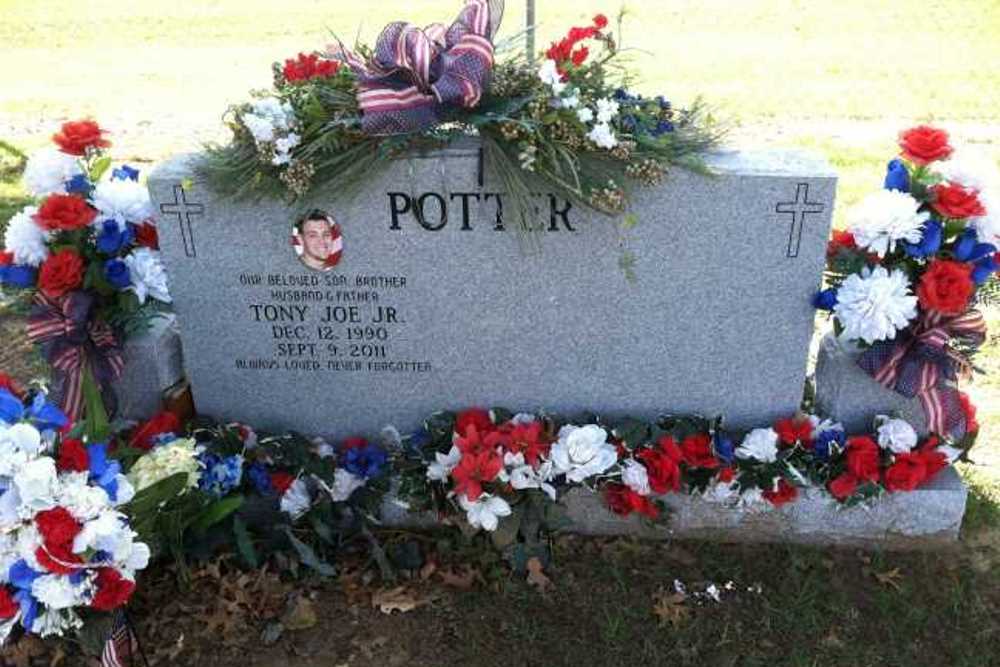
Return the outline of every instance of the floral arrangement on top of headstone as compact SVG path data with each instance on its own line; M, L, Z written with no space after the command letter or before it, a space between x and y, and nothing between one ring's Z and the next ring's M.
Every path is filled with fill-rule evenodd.
M512 44L493 45L504 4L496 0L469 0L451 27L436 24L423 29L398 21L385 28L373 49L361 47L354 53L337 44L326 53L303 54L274 67L274 90L258 94L254 101L231 108L228 115L233 137L229 146L211 148L198 170L215 189L238 196L284 196L293 201L321 187L343 190L366 179L376 168L409 149L441 144L461 134L476 134L482 141L484 163L500 178L521 219L514 222L519 230L534 230L531 198L540 181L565 198L607 213L624 212L632 186L659 182L671 163L700 168L697 153L714 146L722 135L700 103L682 111L662 97L647 99L627 91L628 79L615 81L611 75L619 72L621 51L603 14L595 16L591 25L573 28L545 52L540 67L516 56L497 62L495 55ZM599 57L590 53L596 45L604 49Z
M53 391L66 415L75 420L86 414L88 426L99 440L108 412L114 413L115 401L111 383L121 372L124 363L121 344L126 336L141 329L171 301L165 272L159 258L157 234L147 188L139 182L139 171L127 165L114 168L106 150L110 145L104 129L91 119L64 123L53 138L56 148L43 149L28 158L23 178L25 188L37 200L14 216L8 223L0 256L0 287L18 289L29 314L27 334L41 349L55 376Z
M899 135L900 156L889 163L883 189L866 197L849 214L849 229L834 232L828 251L830 287L816 294L815 306L832 312L836 335L859 348L858 364L878 382L906 397L918 398L925 414L928 430L961 443L962 449L970 448L975 431L971 426L969 397L958 389L958 380L972 374L972 355L986 338L986 321L975 307L977 291L1000 267L997 252L1000 245L1000 175L994 165L954 150L945 130L919 125Z

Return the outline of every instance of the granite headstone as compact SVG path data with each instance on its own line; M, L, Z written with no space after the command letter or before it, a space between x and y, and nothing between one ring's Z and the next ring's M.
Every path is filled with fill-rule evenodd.
M798 151L724 152L706 156L714 176L675 169L661 185L638 191L631 209L639 224L626 231L619 221L584 210L542 190L536 197L541 247L528 245L511 224L512 210L472 140L432 153L399 159L351 195L330 191L294 206L272 200L245 202L222 198L195 178L195 155L177 157L157 167L148 184L159 215L160 241L183 341L185 365L199 412L249 422L260 428L290 428L331 437L375 433L387 423L410 430L433 410L498 405L524 410L591 411L652 417L665 412L723 414L732 427L750 427L796 411L801 397L814 318L810 298L820 282L833 205L836 175L822 159ZM337 264L324 271L307 268L300 259L303 234L293 235L292 222L315 207L337 221L324 242L338 244ZM623 244L633 257L634 281L627 281L619 264Z

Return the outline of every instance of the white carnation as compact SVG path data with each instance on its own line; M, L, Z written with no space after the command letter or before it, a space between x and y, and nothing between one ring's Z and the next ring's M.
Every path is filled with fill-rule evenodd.
M624 464L622 472L622 482L633 491L642 496L648 496L651 492L647 469L643 464L633 459L628 459Z
M83 173L77 159L53 148L46 148L32 154L28 159L23 176L23 181L27 190L38 198L55 193L61 194L66 192L65 184L75 176Z
M37 207L30 206L25 208L10 220L4 236L4 245L6 250L14 254L14 264L28 265L37 267L49 256L49 250L47 244L51 234L46 231L33 220L33 216L37 213Z
M743 459L754 459L761 462L775 462L777 457L778 434L771 428L759 428L751 431L746 435L742 443L735 451L735 457Z
M554 464L554 474L566 474L566 479L570 482L581 482L590 477L604 472L617 462L617 449L607 441L607 432L599 426L591 424L581 427L573 425L565 425L560 429L559 440L551 447L551 458Z
M140 303L145 303L148 296L165 303L171 303L166 272L161 262L159 252L143 247L135 250L123 260L129 268L131 284L130 288L136 295Z
M880 340L894 339L897 331L906 327L917 315L917 298L911 293L909 279L903 270L895 269L891 272L879 265L872 270L867 268L859 274L851 274L840 286L837 293L837 303L834 308L835 315L844 328L843 337L849 340L861 339L870 344Z
M279 503L281 511L289 514L292 520L296 520L301 516L306 513L311 505L311 501L307 484L301 479L296 479L289 486L281 498Z
M139 183L130 179L109 179L97 184L92 197L92 202L102 215L98 220L113 219L121 225L128 222L139 224L153 215L153 209L147 188Z
M23 465L13 477L13 482L18 492L22 508L28 511L35 512L53 508L56 504L55 497L57 490L57 476L54 459L47 457L42 457L30 461Z
M50 609L64 609L84 604L86 600L84 594L88 592L86 586L77 586L71 583L69 577L60 575L44 575L34 580L31 589L31 593L37 600Z
M80 629L83 625L82 619L71 609L47 609L38 614L32 626L31 631L40 637L57 636L65 636L74 630Z
M84 522L97 517L104 511L112 507L107 493L100 487L89 484L89 472L71 472L60 475L60 486L56 498L58 504L68 509L76 520Z
M588 138L601 148L610 149L614 148L618 143L617 139L614 134L610 126L604 122L598 122L591 130L588 134Z
M929 217L927 213L918 212L921 203L908 193L891 190L880 190L868 196L849 212L848 217L850 230L858 246L867 249L882 257L895 250L897 242L919 243L922 237L922 227Z
M910 452L916 445L918 440L918 435L911 425L903 419L895 419L882 415L876 416L878 443L883 449L887 449L897 454Z

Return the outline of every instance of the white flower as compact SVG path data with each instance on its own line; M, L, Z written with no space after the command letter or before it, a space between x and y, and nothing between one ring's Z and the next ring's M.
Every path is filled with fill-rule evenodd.
M619 105L617 101L609 98L605 98L597 101L597 119L599 123L608 123L619 113Z
M171 299L168 289L166 272L160 260L160 253L147 248L143 247L135 250L129 255L124 260L130 271L131 286L128 288L135 293L141 305L146 302L146 298L150 296L159 301L170 304Z
M12 477L32 458L42 450L41 434L30 424L20 423L8 427L0 420L0 477Z
M17 553L20 559L24 559L29 566L33 569L40 572L46 571L46 568L40 565L37 558L38 549L42 546L43 542L41 534L33 522L20 528L17 533L16 544Z
M47 243L51 235L33 220L33 216L37 213L37 207L29 206L10 219L4 237L4 245L6 250L13 253L14 264L38 266L50 255Z
M770 504L764 497L761 489L754 487L746 490L739 496L738 506L745 509L756 510L767 508Z
M244 125L258 143L272 142L278 134L291 129L295 121L294 112L290 105L272 97L268 97L256 101L251 104L252 111L243 114L241 118Z
M577 116L581 123L588 123L592 121L594 117L593 111L587 107L583 107L577 110Z
M87 587L72 585L68 576L56 575L44 575L34 580L31 587L31 593L36 599L50 609L65 609L85 603L84 594L87 590Z
M293 521L304 515L311 505L311 501L307 484L301 479L296 479L287 489L280 499L280 510L290 515Z
M560 429L558 441L552 446L551 453L555 474L566 474L566 479L571 482L581 482L590 477L604 472L617 462L617 451L613 444L608 443L606 431L599 426L591 424L581 427L573 425L565 425Z
M274 127L268 119L254 114L243 114L242 121L244 125L258 143L265 143L273 140L274 136Z
M1000 184L995 189L985 190L979 193L980 202L986 210L986 215L970 219L970 225L976 230L979 241L985 243L991 243L1000 247Z
M643 464L633 459L628 459L624 464L622 472L622 482L633 491L642 496L648 496L651 492L647 469Z
M54 609L47 609L37 615L30 631L43 638L49 636L65 636L71 631L82 627L83 623L79 616L73 611L69 609L58 610Z
M57 483L57 477L54 459L47 457L42 457L30 461L23 465L13 478L14 485L17 489L22 507L33 512L50 509L56 505L55 498Z
M46 148L32 154L27 162L23 176L23 181L27 190L39 198L54 193L65 193L65 184L75 176L83 173L77 159L53 148Z
M148 548L145 544L135 542L136 533L129 527L127 517L123 514L114 510L106 510L95 519L86 522L81 530L74 539L73 546L73 553L82 553L88 550L102 550L109 554L113 562L118 563L126 562L133 558L134 552L138 547L148 561Z
M617 139L608 124L602 122L595 125L587 135L591 140L601 148L610 149L614 148L618 143Z
M149 218L153 215L153 209L147 188L139 183L130 179L108 179L97 184L93 194L92 203L102 214L97 220L113 219L118 222L120 226L127 222L140 223Z
M848 213L849 228L858 246L868 249L881 257L894 250L897 243L901 241L919 243L922 237L922 226L929 216L925 213L918 212L921 203L909 194L893 190L879 190L865 198Z
M706 488L702 495L703 499L707 502L718 504L731 505L738 503L740 494L736 478L728 482L717 481Z
M171 476L182 472L188 474L188 488L194 488L198 486L201 468L193 439L179 439L156 447L139 458L129 472L128 479L137 492Z
M918 435L911 425L903 419L894 419L880 414L875 420L877 426L878 442L883 449L887 449L897 454L910 452L917 445Z
M560 107L568 109L573 109L578 107L580 102L578 95L578 91L574 90L569 96L563 97L560 101Z
M546 59L541 66L538 72L539 79L544 83L550 86L554 95L560 95L565 89L567 84L562 81L562 77L559 72L555 61L550 59Z
M364 478L353 474L342 468L338 468L334 474L334 484L332 490L327 486L327 490L334 502L341 502L345 501L352 495L355 490L364 486L365 482Z
M876 341L895 338L896 331L905 328L917 315L917 299L911 292L908 278L904 270L896 269L891 272L880 265L872 270L865 268L861 273L849 275L839 288L837 294L837 303L833 309L844 330L842 336L847 339L861 339L870 344Z
M286 136L279 138L274 142L274 147L275 155L271 162L275 165L279 165L288 164L291 159L291 150L298 145L300 138L296 133L291 133Z
M499 526L499 518L510 515L512 511L508 503L502 498L484 493L475 503L470 501L463 495L459 496L459 504L467 513L467 520L471 526L492 532Z
M953 153L949 159L935 163L936 170L948 182L981 191L1000 188L1000 172L994 162L981 153L963 149Z
M742 443L735 451L735 457L743 459L753 459L763 462L776 462L777 454L778 434L771 428L758 428L749 432L745 437Z
M504 471L502 481L509 481L514 490L539 489L546 493L552 500L556 501L556 490L549 482L553 475L553 465L551 461L547 461L541 464L537 470L525 462L523 454L513 454L507 453L504 457L504 466L509 469L509 473Z
M454 444L447 455L442 454L439 452L435 453L436 461L429 463L426 474L428 480L434 481L447 482L452 471L458 464L463 456L461 452Z
M517 413L510 420L510 424L518 425L529 424L534 422L538 420L535 415L530 413Z
M58 505L66 507L77 520L83 522L96 518L104 511L111 507L110 500L107 493L100 487L89 484L89 472L84 472L62 473L56 500Z

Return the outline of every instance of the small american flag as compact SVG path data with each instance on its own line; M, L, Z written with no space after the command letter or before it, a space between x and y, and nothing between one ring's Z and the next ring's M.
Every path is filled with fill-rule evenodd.
M115 613L111 628L101 656L102 667L124 667L135 664L134 657L137 653L142 655L138 645L138 641L133 631L124 608L119 608ZM143 662L145 663L145 656L143 655Z

